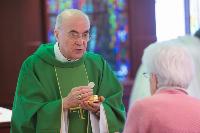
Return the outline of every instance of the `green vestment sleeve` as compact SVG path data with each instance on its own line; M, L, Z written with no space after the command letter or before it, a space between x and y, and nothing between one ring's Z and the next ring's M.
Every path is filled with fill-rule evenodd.
M100 69L98 70L93 70L94 68L92 64L92 66L88 65L86 65L87 67L87 71L89 75L89 77L90 79L90 75L94 74L94 72L97 73L102 73L100 74L95 74L100 76L96 77L98 78L98 81L94 81L97 79L95 78L89 80L95 82L94 93L98 95L103 96L105 97L105 101L103 103L103 107L104 107L107 120L108 127L109 133L120 132L124 131L123 130L124 125L125 121L125 109L124 105L122 101L123 91L123 89L121 85L115 76L110 67L106 62L101 56L97 56L94 60L99 63L95 66L102 66L98 68Z
M62 102L59 98L55 99L51 98L51 95L47 88L45 88L43 84L42 85L32 69L30 62L25 62L22 67L20 73L17 86L16 91L15 97L13 105L13 112L11 126L11 133L56 133L60 132L61 114Z
M124 106L122 102L123 91L120 85L117 81L117 80L114 76L110 69L109 68L107 64L104 69L104 77L103 75L102 82L100 88L102 88L102 92L101 91L98 93L104 93L104 94L105 95L107 95L107 97L103 104L106 114L108 125L109 132L111 132L122 131L123 129L124 124L125 120L125 110ZM110 91L107 91L107 94L106 94L106 89L110 89ZM103 91L104 90L105 90L104 92Z

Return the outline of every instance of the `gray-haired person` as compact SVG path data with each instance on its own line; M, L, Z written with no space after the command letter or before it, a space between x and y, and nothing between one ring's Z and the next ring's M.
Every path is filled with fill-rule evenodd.
M191 35L187 35L178 37L175 39L170 40L179 42L174 44L174 45L178 45L177 44L181 47L185 47L188 51L192 57L193 59L196 71L196 72L192 81L188 89L187 90L190 95L200 99L200 54L199 49L200 51L200 29L198 30L197 30L193 36ZM132 88L132 93L131 91L129 106L132 106L137 100L142 99L148 96L150 96L150 85L148 79L143 74L146 70L147 69L145 65L143 64L141 64L137 72L135 79L135 81Z

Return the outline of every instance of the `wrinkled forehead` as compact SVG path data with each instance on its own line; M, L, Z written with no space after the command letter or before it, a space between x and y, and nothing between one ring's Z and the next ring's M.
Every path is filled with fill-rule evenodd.
M82 15L74 15L69 16L64 16L62 19L61 27L65 30L69 30L67 31L74 30L80 32L84 32L90 29L90 23L88 18Z

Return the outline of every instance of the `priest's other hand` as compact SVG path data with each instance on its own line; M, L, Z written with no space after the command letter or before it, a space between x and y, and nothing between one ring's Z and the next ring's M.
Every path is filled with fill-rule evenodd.
M99 97L99 102L93 102L87 101L81 102L80 106L84 109L85 109L94 113L99 117L100 113L100 106L102 102L103 102L105 98L102 96Z
M72 108L80 106L82 102L87 101L89 98L90 97L93 95L93 89L92 91L91 87L87 86L78 86L80 87L76 87L72 88L72 89L68 95L68 96L63 99L63 108L66 109Z

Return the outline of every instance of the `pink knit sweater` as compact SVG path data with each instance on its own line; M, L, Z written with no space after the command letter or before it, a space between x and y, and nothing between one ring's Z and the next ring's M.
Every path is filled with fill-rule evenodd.
M124 133L200 133L200 100L199 100L187 95L184 91L177 89L163 89L165 90L161 90L152 96L139 101L135 103L133 107L129 110L126 123L124 129Z

